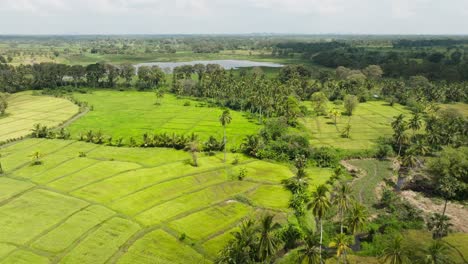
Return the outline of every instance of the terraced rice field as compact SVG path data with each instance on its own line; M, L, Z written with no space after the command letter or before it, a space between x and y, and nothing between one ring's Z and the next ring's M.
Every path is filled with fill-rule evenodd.
M75 94L76 99L88 102L95 109L72 124L69 128L73 136L91 130L96 132L101 130L103 134L111 136L115 139L122 137L124 141L132 137L137 140L141 140L144 133L174 133L187 135L193 133L198 134L201 139L205 140L210 136L215 136L219 141L223 135L223 129L219 121L219 117L223 110L216 107L201 106L199 102L187 99L177 99L174 95L166 94L159 105L155 105L156 99L155 94L151 92L145 92L127 91L123 92L113 91L96 91L91 94ZM254 120L248 120L242 112L231 111L232 123L226 128L228 143L232 146L238 146L246 135L256 133L260 127ZM191 105L183 105L187 103Z
M76 105L66 99L42 96L34 96L29 92L23 92L10 95L8 99L8 106L5 117L0 117L0 142L25 136L31 133L34 124L40 123L49 127L54 127L69 119L74 115L78 113L79 109Z
M316 116L313 114L302 119L302 122L309 132L312 138L311 143L316 146L329 146L349 150L361 150L372 149L375 145L376 141L379 137L392 135L392 130L390 124L396 115L403 114L410 116L410 111L399 105L389 106L386 102L380 101L371 101L359 104L351 117L344 115L338 117L336 127L333 120L327 116ZM342 138L341 133L349 121L351 127L350 138ZM306 106L312 110L312 102L306 102ZM343 105L336 107L344 113ZM336 105L330 104L328 109L333 109Z
M288 216L287 202L290 194L281 185L281 180L293 176L290 167L252 159L236 154L229 154L227 164L222 163L222 154L214 156L199 156L200 167L193 167L186 162L190 157L189 153L170 149L116 148L69 140L28 139L0 149L1 163L5 172L0 179L0 263L211 263L219 250L230 237L230 233L243 217L260 215L268 211L276 211L279 215L277 221ZM331 174L331 170L313 168L310 175L313 183L326 180ZM38 151L42 154L42 165L31 165L31 154ZM247 169L247 177L242 181L236 180L240 168ZM239 164L231 164L235 157L239 160ZM79 157L79 152L86 153L85 157ZM179 240L183 233L187 238Z

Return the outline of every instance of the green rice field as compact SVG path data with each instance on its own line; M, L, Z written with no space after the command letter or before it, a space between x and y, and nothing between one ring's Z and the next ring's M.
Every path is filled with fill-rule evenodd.
M258 216L269 211L278 212L277 220L285 219L290 214L287 204L290 194L281 186L281 180L292 176L293 172L286 166L253 159L237 154L228 154L228 162L222 163L222 154L211 156L199 155L200 167L188 165L189 153L166 148L117 148L70 140L28 139L0 149L0 161L5 172L0 179L0 263L211 263L219 250L230 237L230 233L241 220L248 216ZM330 169L312 168L309 173L313 184L326 180L332 174ZM32 165L31 154L37 151L41 153L41 165ZM241 181L236 177L242 167L248 172L246 178ZM86 154L79 157L80 151ZM239 161L232 165L234 159Z
M78 100L85 101L93 106L93 110L75 122L69 128L73 137L90 130L100 131L105 135L111 136L115 139L120 138L127 140L131 137L140 141L144 133L172 133L188 135L192 133L199 135L200 139L205 140L210 136L215 136L218 140L222 139L223 129L219 121L219 117L223 110L216 107L209 107L200 102L188 99L177 99L174 95L166 94L159 105L155 105L156 97L154 93L130 91L121 92L115 91L97 91L90 94L76 94L75 96ZM246 135L256 133L260 127L255 120L249 120L244 113L231 111L232 121L227 127L226 131L229 146L238 146Z
M390 124L396 115L403 114L410 116L410 111L399 105L389 106L385 101L371 101L363 103L359 103L351 117L343 114L337 118L336 126L333 119L327 116L316 116L315 114L302 118L302 123L309 132L312 138L311 143L316 146L327 146L350 150L362 150L371 149L375 146L376 140L380 137L392 135L392 130ZM348 122L351 126L350 134L350 138L344 138L341 134ZM336 106L330 103L329 110L335 107L342 112L345 112L342 105ZM312 102L306 102L305 105L312 110Z
M4 117L0 117L0 142L25 136L31 133L34 124L40 123L49 127L54 127L59 125L79 112L79 108L71 102L65 99L42 96L33 96L31 92L23 92L10 95L8 98L8 108Z

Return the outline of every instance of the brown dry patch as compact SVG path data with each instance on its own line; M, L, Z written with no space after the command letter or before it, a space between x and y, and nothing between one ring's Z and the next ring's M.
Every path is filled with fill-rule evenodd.
M425 197L419 193L412 191L406 190L401 192L402 197L403 197L410 203L414 206L422 210L427 217L430 213L438 212L442 212L444 204L441 202L439 205L429 198ZM455 203L449 202L447 205L446 214L451 218L451 222L455 231L459 231L461 232L468 233L468 209L463 205Z

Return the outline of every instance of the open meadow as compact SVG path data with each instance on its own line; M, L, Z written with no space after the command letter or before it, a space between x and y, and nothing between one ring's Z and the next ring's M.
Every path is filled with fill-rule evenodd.
M249 215L260 215L268 211L274 211L285 219L291 213L287 207L290 194L281 184L281 180L291 177L293 173L287 166L251 159L239 154L228 154L227 164L222 162L222 155L200 156L199 167L194 167L187 162L190 158L189 153L170 149L116 148L69 140L28 139L0 149L2 166L5 173L0 179L0 260L4 263L103 263L107 262L128 263L210 263L230 236L230 232L240 220ZM314 184L314 175L319 175L318 181L326 180L331 174L331 170L315 168L310 180ZM40 165L32 165L31 153L40 152ZM237 179L240 169L246 169L246 178L241 181Z
M68 100L60 98L41 96L35 96L30 92L23 92L10 95L8 98L8 107L5 116L0 116L0 142L23 137L30 134L34 125L38 123L50 127L54 127L59 125L69 119L74 115L78 113L79 109L77 106Z
M336 125L332 117L326 116L317 116L313 113L309 116L302 118L301 122L311 135L311 144L318 146L325 146L339 148L349 150L361 150L372 149L376 144L379 137L388 136L392 134L392 129L390 125L394 117L400 114L404 114L410 117L410 111L399 105L389 106L385 101L370 101L363 103L359 103L352 115L348 116L344 114L345 111L343 105L335 105L330 103L328 109L336 108L342 113L337 119ZM342 131L349 122L351 127L349 139L342 137ZM303 103L312 111L313 107L311 101Z
M173 94L165 94L159 105L155 104L158 100L153 92L120 91L96 91L89 94L74 94L76 99L87 102L93 107L92 111L72 124L69 129L73 137L84 134L89 130L100 131L105 135L111 136L115 139L122 138L128 143L129 137L141 142L143 134L164 133L172 134L172 133L188 135L195 132L201 140L205 140L212 136L219 140L223 138L223 128L218 119L224 110L217 107L210 107L204 102L187 99L177 99ZM228 148L238 146L246 135L255 134L260 128L255 119L248 119L245 113L231 111L232 123L227 126L226 130L228 142Z

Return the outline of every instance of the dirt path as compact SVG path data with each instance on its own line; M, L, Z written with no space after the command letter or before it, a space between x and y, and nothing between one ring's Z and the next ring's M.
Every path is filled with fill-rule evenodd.
M429 198L422 196L420 193L412 191L406 190L401 192L401 195L410 203L417 208L421 209L424 213L424 214L428 215L434 212L442 212L444 204L443 203L437 204ZM468 233L468 208L460 204L453 203L449 202L447 205L446 214L451 217L451 222L453 225L453 229L461 232Z
M82 112L80 112L77 114L73 116L73 117L66 121L61 125L55 128L58 129L64 128L68 126L72 123L85 115L90 111L89 108L85 108Z

